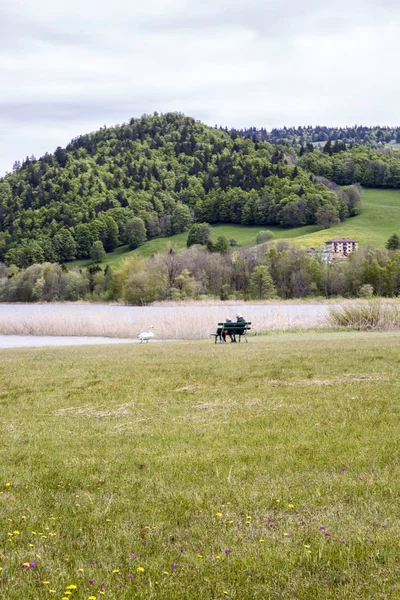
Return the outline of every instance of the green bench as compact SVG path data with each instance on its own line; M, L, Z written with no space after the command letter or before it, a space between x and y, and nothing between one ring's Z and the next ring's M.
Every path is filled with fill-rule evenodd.
M242 335L248 343L247 337L247 333L251 328L251 322L228 322L222 323L218 323L218 327L216 333L209 334L215 338L215 343L219 342L222 343L224 342L222 334L225 331L227 335L238 336L240 343Z

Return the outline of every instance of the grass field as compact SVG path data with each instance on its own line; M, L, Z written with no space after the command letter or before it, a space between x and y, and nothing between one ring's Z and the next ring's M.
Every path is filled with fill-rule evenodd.
M255 337L247 344L214 345L211 341L133 346L19 350L1 351L0 373L1 433L0 459L0 597L9 600L54 598L131 600L136 599L184 600L255 599L379 599L400 597L399 550L400 479L398 446L400 338L393 333L305 333Z
M212 227L212 238L215 242L219 236L224 234L228 239L235 238L239 245L254 244L258 232L262 229L269 229L274 232L275 240L286 239L292 244L303 248L325 246L325 241L333 237L349 237L359 240L360 247L371 245L383 249L390 235L398 231L400 220L400 190L386 190L368 189L363 191L363 209L361 214L327 230L318 230L316 226L312 226L290 229L278 227L251 227L232 225L218 225ZM169 244L173 244L178 248L186 247L187 232L168 238L159 238L147 242L136 250L130 251L128 246L122 246L107 255L107 259L102 265L116 267L125 256L136 255L148 257L165 249ZM67 263L70 268L79 267L85 267L90 264L91 260L78 260Z

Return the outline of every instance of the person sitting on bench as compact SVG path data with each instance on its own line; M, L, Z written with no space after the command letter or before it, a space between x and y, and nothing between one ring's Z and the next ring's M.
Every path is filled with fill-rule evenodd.
M223 330L222 333L222 337L224 342L226 342L226 335L228 334L231 340L231 342L236 341L235 338L234 334L232 334L227 330ZM228 323L232 323L232 320L228 317L227 317L225 322Z
M237 321L235 322L240 323L244 323L246 322L243 316L239 313L236 315ZM231 337L231 341L234 342L236 342L236 337L234 333Z

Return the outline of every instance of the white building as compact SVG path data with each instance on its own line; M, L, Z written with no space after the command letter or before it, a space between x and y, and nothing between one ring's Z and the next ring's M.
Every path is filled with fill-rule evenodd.
M346 256L350 253L358 250L358 242L349 238L334 238L326 242L326 250L331 252L337 255Z

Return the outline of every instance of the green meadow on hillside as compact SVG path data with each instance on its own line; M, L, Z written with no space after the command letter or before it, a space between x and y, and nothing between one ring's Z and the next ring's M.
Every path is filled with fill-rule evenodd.
M400 337L390 333L306 333L251 337L248 344L214 345L211 341L79 348L1 350L0 372L1 433L0 464L0 596L8 600L53 598L129 600L135 599L186 600L254 599L345 600L400 598L399 549L399 502L400 490L398 440Z
M219 236L224 235L228 239L235 238L239 246L255 243L257 233L262 229L268 229L274 232L275 240L286 239L292 244L302 248L313 247L324 247L325 241L333 237L349 237L358 240L361 247L371 245L383 249L390 235L396 232L400 234L400 190L365 189L363 193L363 206L361 214L335 226L329 229L320 230L315 226L311 226L289 229L280 227L256 226L251 227L236 225L217 225L212 227L212 238L215 242ZM187 232L167 238L158 238L147 242L135 250L129 251L129 246L122 246L107 255L107 259L101 266L116 267L124 257L135 255L148 257L165 249L168 245L172 244L178 248L186 248ZM66 264L71 268L76 266L85 267L90 264L90 260L78 260Z

